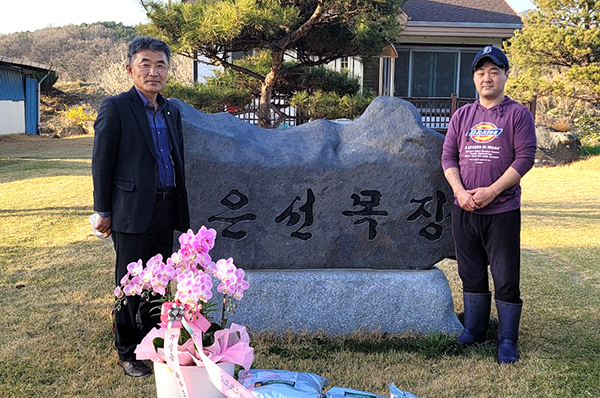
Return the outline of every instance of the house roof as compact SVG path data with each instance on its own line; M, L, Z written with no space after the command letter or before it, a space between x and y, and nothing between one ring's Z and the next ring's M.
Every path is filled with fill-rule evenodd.
M6 65L6 66L37 71L44 71L46 72L52 70L52 68L46 65L39 63L28 61L22 59L12 58L0 55L0 65Z
M470 40L489 44L494 40L504 40L513 36L515 30L522 27L522 20L513 9L503 0L407 0L403 7L403 11L399 18L406 24L398 40L402 42L409 42L413 40L432 40L439 43L451 41L464 42Z
M513 9L503 0L407 0L405 4L402 6L403 10L409 17L409 24L417 22L440 23L459 23L493 25L499 24L516 25L522 25L521 19Z

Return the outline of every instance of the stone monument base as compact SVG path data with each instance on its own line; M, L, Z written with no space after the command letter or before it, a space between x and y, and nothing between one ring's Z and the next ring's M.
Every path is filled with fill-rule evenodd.
M464 330L455 313L449 284L443 272L436 267L426 270L321 269L315 270L250 270L245 273L250 285L236 313L229 316L229 323L234 322L246 326L253 331L305 331L347 335L357 330L378 331L398 334L409 332L428 334L436 332L458 335Z

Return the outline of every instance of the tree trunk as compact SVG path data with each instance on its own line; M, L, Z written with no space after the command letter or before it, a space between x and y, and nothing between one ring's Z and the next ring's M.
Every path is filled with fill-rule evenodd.
M271 69L261 84L261 95L258 112L259 126L265 128L275 128L280 124L275 122L277 120L281 121L278 114L274 115L275 121L271 116L271 106L272 94L275 83L280 74L283 62L285 50L290 44L298 40L302 37L317 23L322 19L323 11L322 0L320 0L315 10L309 19L298 29L280 40L271 50L273 61Z
M269 77L272 73L269 73L261 85L261 93L258 110L258 125L263 128L272 128L271 111L271 106L273 83L269 81Z
M265 77L261 85L261 94L258 111L258 123L261 128L275 128L274 120L271 116L271 106L273 89L276 81L279 76L282 67L283 59L283 51L272 51L273 63L270 72Z

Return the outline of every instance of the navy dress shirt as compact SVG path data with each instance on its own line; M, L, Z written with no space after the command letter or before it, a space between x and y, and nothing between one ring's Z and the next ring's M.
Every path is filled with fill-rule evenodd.
M159 109L155 110L153 104L142 94L138 90L138 93L145 107L147 117L151 130L156 152L158 171L158 185L159 189L164 190L172 189L175 185L175 177L174 164L170 154L172 150L167 127L163 112L166 102L162 96L158 95L157 100Z

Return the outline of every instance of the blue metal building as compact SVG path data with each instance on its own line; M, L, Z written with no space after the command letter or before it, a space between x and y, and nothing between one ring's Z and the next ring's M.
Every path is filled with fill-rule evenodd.
M51 68L45 65L18 59L0 56L0 135L17 133L38 134L40 93L40 83L49 75Z

